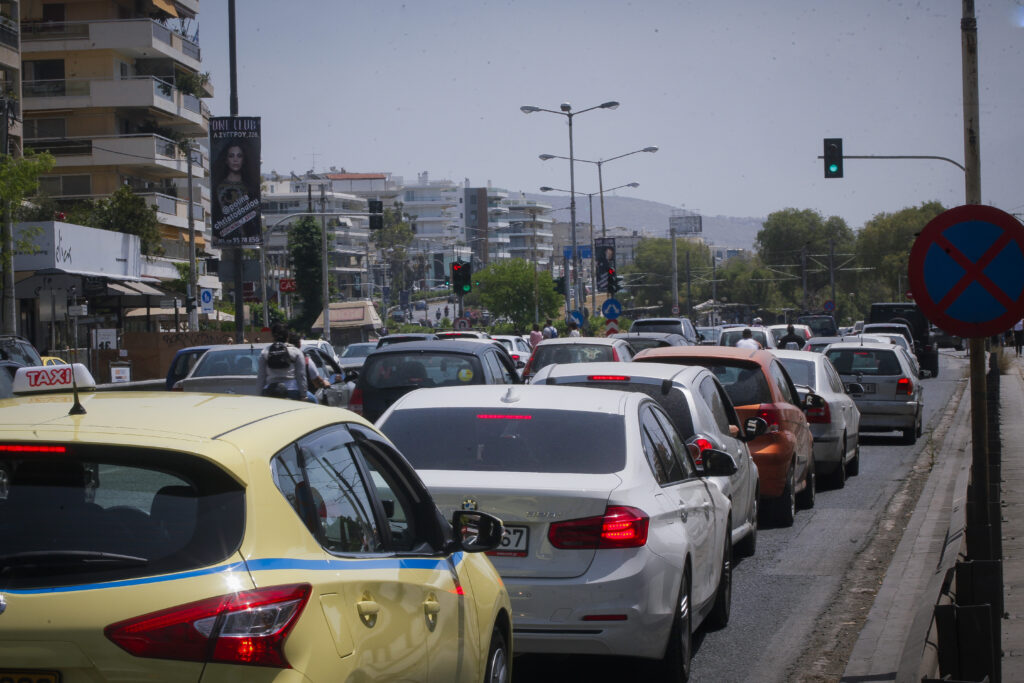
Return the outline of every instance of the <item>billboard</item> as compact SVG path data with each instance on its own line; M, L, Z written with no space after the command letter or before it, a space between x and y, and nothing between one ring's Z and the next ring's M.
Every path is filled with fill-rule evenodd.
M258 246L262 244L260 205L260 159L261 145L259 117L214 117L210 119L211 187L212 244L219 247L242 246Z
M702 215L685 214L683 215L673 215L669 217L670 228L678 235L693 235L702 233Z

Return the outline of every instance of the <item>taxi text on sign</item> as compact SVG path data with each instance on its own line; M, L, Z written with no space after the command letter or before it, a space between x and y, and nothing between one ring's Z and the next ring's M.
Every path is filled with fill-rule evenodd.
M993 207L978 205L966 205L950 209L931 220L919 234L910 252L908 275L914 298L923 314L942 330L962 337L973 338L987 337L1005 331L1024 316L1024 226L1014 216Z

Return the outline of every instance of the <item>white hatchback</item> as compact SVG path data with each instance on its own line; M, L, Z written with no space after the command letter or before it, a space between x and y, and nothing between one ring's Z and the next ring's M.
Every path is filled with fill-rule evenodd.
M428 487L442 512L475 508L499 516L506 526L505 541L491 557L512 598L516 652L631 656L660 660L667 677L683 679L689 668L692 632L704 621L722 626L728 621L731 597L731 508L728 498L705 477L730 475L737 469L731 455L715 449L703 451L704 471L700 473L666 412L653 400L642 393L540 385L472 386L415 391L400 398L378 421L379 428L399 446Z

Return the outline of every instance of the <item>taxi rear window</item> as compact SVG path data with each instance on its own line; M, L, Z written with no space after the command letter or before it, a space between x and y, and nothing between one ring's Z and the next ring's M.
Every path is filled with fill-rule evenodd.
M425 388L443 386L458 386L468 384L481 384L485 382L479 359L474 355L439 352L434 354L417 352L406 354L395 352L393 353L378 353L367 357L360 375L364 388L383 389L411 387Z
M262 349L244 347L239 349L211 350L202 356L192 372L192 377L205 377L225 375L257 375L258 361Z
M433 409L396 410L380 427L416 469L437 470L598 474L619 472L625 465L625 423L622 415L548 409L513 411L489 408L443 408Z
M535 350L532 370L537 371L550 364L576 363L587 362L608 362L613 361L613 347L609 345L569 344L553 344L551 345L539 345Z
M72 444L0 444L0 449L0 589L45 588L129 579L189 570L222 562L240 546L244 525L244 489L214 464L188 454L139 448Z

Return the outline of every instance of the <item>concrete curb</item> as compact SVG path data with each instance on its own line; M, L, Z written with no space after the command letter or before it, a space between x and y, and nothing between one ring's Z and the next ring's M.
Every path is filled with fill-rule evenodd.
M962 542L966 491L970 462L970 402L965 390L967 383L965 379L955 411L947 423L948 414L939 423L949 425L945 432L933 434L914 467L932 467L926 483L848 661L842 681L921 681L920 669L931 623L931 613L947 568L954 564Z

